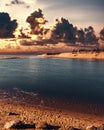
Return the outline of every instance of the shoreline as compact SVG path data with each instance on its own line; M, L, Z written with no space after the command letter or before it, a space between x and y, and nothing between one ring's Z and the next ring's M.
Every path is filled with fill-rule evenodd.
M97 127L103 124L104 119L104 115L100 116L96 115L79 113L76 112L66 111L59 110L46 108L42 107L28 105L24 104L20 104L3 101L2 103L0 100L0 111L2 119L0 119L0 128L3 128L0 130L4 130L4 125L8 122L16 120L19 120L25 123L26 124L35 124L47 122L46 123L52 126L59 126L60 128L60 130L66 130L71 126L75 127L73 128L78 128L84 130L88 127L90 126L94 126ZM19 115L10 116L9 113L11 113L9 112L18 114Z
M42 57L47 58L61 58L74 59L90 59L94 60L92 59L97 60L104 60L104 52L73 52L75 53L71 52L64 52L66 53L54 54L55 53L51 54L43 54Z
M104 103L103 98L101 102L101 100L95 100L95 99L93 100L90 98L86 100L87 99L81 99L77 97L78 98L68 97L59 97L61 98L54 96L50 96L42 95L38 93L29 92L25 91L19 90L17 88L13 90L0 90L0 101L4 101L11 102L19 104L25 104L25 105L27 104L31 106L40 106L45 108L49 108L66 111L71 110L69 111L81 113L92 114L100 115L104 114Z
M17 95L14 92L9 95L4 94L4 99L0 99L0 116L1 114L0 123L0 128L3 128L0 130L4 130L4 126L7 122L16 121L20 120L26 124L35 124L47 122L46 123L52 126L60 126L60 129L58 130L66 130L70 127L68 126L73 126L74 128L78 128L82 130L86 130L87 127L92 126L98 127L104 124L104 103L103 105L95 104L88 104L85 102L79 102L72 100L69 101L69 107L67 107L68 105L66 101L62 102L61 100L58 102L54 100L49 98L39 97L32 97L26 93L25 94L17 92L19 93ZM9 113L15 113L18 115L9 115ZM33 102L30 101L34 100L33 101Z
M94 52L96 51L89 52L85 51L83 52L61 52L63 53L59 52L45 52L47 53L43 52L18 52L20 53L16 52L10 52L12 53L7 52L9 53L5 52L5 53L0 52L0 55L18 55L16 56L21 55L26 55L28 56L31 55L29 56L33 55L37 56L41 58L59 58L74 59L80 59L85 60L83 59L92 60L104 60L104 52L103 51L101 52ZM22 57L25 58L26 58L26 56Z

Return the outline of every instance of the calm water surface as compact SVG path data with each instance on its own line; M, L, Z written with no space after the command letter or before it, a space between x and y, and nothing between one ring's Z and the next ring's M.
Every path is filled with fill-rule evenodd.
M29 56L26 58L20 59L22 58L14 59L16 58L10 59L1 59L0 62L0 89L12 91L15 88L17 88L24 91L29 92L40 93L38 94L48 97L67 98L74 98L84 100L91 100L104 102L104 61L102 60L87 60L67 59L60 59L44 58L40 58L36 56Z

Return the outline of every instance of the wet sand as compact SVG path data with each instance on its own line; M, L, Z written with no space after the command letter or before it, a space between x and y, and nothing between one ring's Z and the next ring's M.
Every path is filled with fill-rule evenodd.
M37 96L35 95L31 96L27 93L21 93L17 92L17 93L14 92L10 94L7 93L2 91L0 95L2 95L2 97L0 97L0 130L4 130L4 127L7 122L15 121L19 121L18 120L23 122L26 124L35 124L35 127L45 123L49 124L48 125L60 128L59 130L68 130L69 127L72 126L75 128L79 128L80 129L85 130L88 128L86 127L95 126L97 127L103 125L104 123L104 104L93 104L89 103L88 105L85 101L84 103L72 100L69 101L69 105L65 100L64 102L61 100L56 101L55 99L49 98L40 97L38 94ZM9 113L11 113L16 113L13 115Z

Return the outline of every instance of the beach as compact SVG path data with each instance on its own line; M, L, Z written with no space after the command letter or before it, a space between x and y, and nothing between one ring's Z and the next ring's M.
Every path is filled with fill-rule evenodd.
M86 114L74 112L69 111L71 110L66 111L53 109L46 108L37 106L33 106L26 104L19 104L11 102L1 101L0 102L0 126L1 130L4 130L5 128L5 124L8 122L14 121L18 121L18 120L23 122L24 123L29 125L32 126L33 123L36 128L39 127L41 127L41 125L45 124L45 123L53 127L59 128L59 130L68 130L69 127L72 126L75 128L78 128L84 130L91 127L92 126L98 127L102 125L104 122L104 115L99 115L101 116L94 114ZM35 129L33 126L33 128L31 127L31 129ZM13 114L10 114L11 113Z
M14 122L21 122L23 125L24 129L39 129L44 130L42 129L49 130L51 129L56 130L68 130L68 129L73 127L74 128L70 130L72 130L75 128L83 130L94 130L98 128L103 124L104 124L104 103L100 104L95 103L91 102L90 103L86 102L81 102L78 100L68 99L68 103L65 101L59 100L61 101L54 99L50 99L46 97L40 97L37 94L33 97L39 97L35 99L30 96L32 95L25 92L25 97L22 91L22 93L14 93L8 96L4 95L5 98L3 100L2 91L0 94L0 130L4 130L6 129L8 124L10 125ZM19 60L29 59L29 62L27 60L26 61L27 64L29 63L30 71L32 73L27 73L27 75L32 74L36 74L37 71L33 71L35 65L36 69L37 67L40 71L43 65L39 67L44 62L42 59L52 58L73 59L77 59L98 60L104 60L104 52L91 51L85 50L87 51L71 51L77 48L76 46L68 46L62 43L57 45L35 46L18 46L10 44L9 48L5 43L4 45L9 49L5 49L5 47L0 49L1 57L1 61L8 60L7 63L10 59L10 65L9 69L13 65L12 69L13 68L16 68L16 73L18 72L17 71L18 66L14 65L16 64L11 64L14 58L15 62L19 63L21 68L21 65L19 61ZM49 61L45 60L47 66L47 62L50 65L56 61L52 62L51 61L50 59ZM52 67L57 66L59 62L62 64L59 60L55 65L53 64ZM21 75L23 74L25 75L26 70L28 70L27 65L26 67L27 69L24 70L24 74L22 71ZM51 72L46 70L46 71L42 71L42 73L46 74L46 72L47 72ZM5 54L15 54L17 55L12 55L10 56ZM23 69L24 67L25 63L25 60L23 63ZM32 54L32 57L28 55L26 54ZM38 60L41 64L36 64L34 63L38 63ZM54 69L53 68L49 70L52 70L51 75ZM25 54L22 56L17 54ZM42 78L39 78L39 83ZM93 97L91 96L93 95L88 95L90 100L90 96ZM10 72L14 72L15 75L15 71L10 71ZM20 77L20 73L19 76L17 75L16 77ZM104 130L104 126L103 129L98 129L100 130ZM36 58L33 58L35 54ZM73 60L69 62L73 63ZM49 78L49 75L45 76ZM7 100L7 97L9 97L9 100ZM23 87L25 88L26 83ZM59 73L61 71L61 67L60 69ZM30 75L30 77L33 76L34 75ZM19 85L16 84L18 88ZM35 82L36 84L36 81L32 80ZM92 83L96 86L94 83L96 82ZM44 68L42 70L45 70ZM67 77L65 73L65 76ZM4 56L1 55L3 54ZM64 67L65 63L63 66ZM20 72L20 67L19 70ZM9 75L7 76L10 77ZM60 85L61 87L61 82ZM29 86L30 88L30 83ZM18 98L15 97L17 96ZM100 97L99 100L101 99ZM94 126L93 128L91 127ZM47 129L45 128L48 127Z
M0 130L5 130L10 128L7 127L12 125L15 121L17 124L16 126L15 124L15 129L17 128L22 129L26 129L28 128L32 130L34 129L39 130L69 130L69 128L76 128L79 130L96 130L93 128L98 128L103 126L104 122L104 109L103 111L104 105L102 104L92 103L76 101L74 100L70 100L68 105L67 101L57 100L53 100L53 98L48 98L37 96L37 98L31 95L31 96L27 93L22 93L16 92L15 94L15 90L13 93L7 93L2 91L2 96L0 99ZM20 124L18 127L18 122L22 123L22 128ZM104 129L100 129L98 130L102 130Z
M104 130L104 16L103 12L104 0L98 0L92 1L90 0L85 1L79 0L62 0L58 1L32 0L0 0L0 130Z
M46 58L64 58L77 59L93 59L98 60L96 59L103 60L104 60L104 52L95 52L91 51L93 52L89 52L83 51L85 52L70 52L57 54L52 53L54 54L50 53L52 54L43 54L42 56Z

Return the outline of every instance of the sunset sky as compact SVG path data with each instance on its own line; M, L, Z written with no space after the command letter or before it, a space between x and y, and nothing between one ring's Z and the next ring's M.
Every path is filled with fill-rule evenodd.
M50 26L54 24L56 18L64 17L68 19L74 26L78 26L80 28L87 27L90 25L94 27L97 33L104 25L104 0L6 0L0 0L0 12L8 12L12 18L18 19L18 21L22 26L25 25L25 20L30 14L31 13L39 8L41 8L42 9L45 16L48 21L49 21L47 27L48 25ZM12 1L12 3L11 5L11 1ZM14 1L14 4L13 2Z

